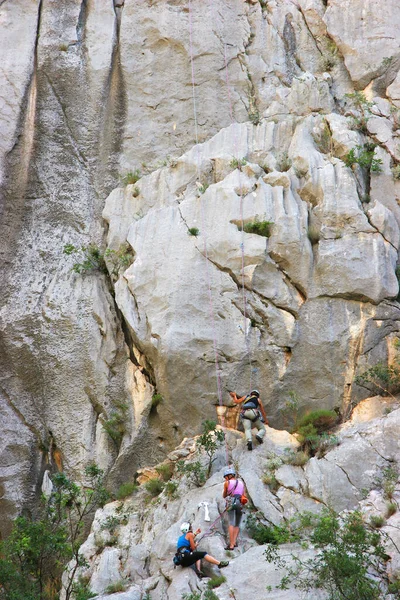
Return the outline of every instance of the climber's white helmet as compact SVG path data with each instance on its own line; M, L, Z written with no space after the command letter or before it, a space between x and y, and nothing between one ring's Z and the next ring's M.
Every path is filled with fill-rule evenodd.
M186 522L182 523L180 528L182 532L182 533L186 533L190 531L191 527L191 524L189 522Z

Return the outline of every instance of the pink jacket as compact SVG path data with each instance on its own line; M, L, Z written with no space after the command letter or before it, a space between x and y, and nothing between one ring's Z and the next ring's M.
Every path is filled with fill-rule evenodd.
M231 479L230 481L229 479L228 491L228 495L233 495L231 496L239 495L241 495L240 496L244 494L244 486L243 482L239 479Z

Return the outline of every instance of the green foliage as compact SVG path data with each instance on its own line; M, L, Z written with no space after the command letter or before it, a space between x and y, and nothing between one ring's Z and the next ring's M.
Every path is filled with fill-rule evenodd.
M199 460L191 463L186 463L182 460L177 462L177 472L188 477L197 487L203 486L206 481L207 477L206 469L204 468Z
M347 167L351 167L357 164L361 167L368 170L368 171L378 173L382 171L382 160L374 157L376 144L371 143L367 143L363 145L365 146L357 145L346 154L343 160Z
M398 509L396 502L389 502L387 505L385 516L386 518L390 518L392 516L397 512L397 507Z
M328 154L332 152L332 134L328 122L324 119L323 127L314 132L313 132L312 136L317 147L320 152L324 154ZM328 68L324 70L329 70Z
M337 422L337 414L333 411L322 409L311 412L299 419L296 427L302 451L312 456L316 455L319 457L323 456L329 449L338 444L338 440L336 436L330 435L324 432Z
M122 182L125 186L137 183L137 181L141 178L141 174L139 170L135 169L134 171L130 171L126 173L126 175L122 178Z
M385 523L385 518L381 515L372 515L370 518L370 523L372 527L377 528L381 528Z
M352 103L358 114L351 117L351 124L352 128L366 134L368 134L367 123L371 115L371 110L373 103L368 101L364 93L357 91L350 94L346 94L345 97L351 100Z
M103 419L102 424L104 429L115 444L119 448L124 434L126 431L127 413L128 409L127 405L123 402L116 402L116 408L112 410L111 415L107 418Z
M259 520L259 513L251 514L246 518L246 527L251 538L255 540L259 545L270 544L277 545L285 543L290 539L289 529L285 525L281 526L267 526Z
M243 230L247 233L256 234L261 236L268 237L267 238L271 236L271 228L273 223L269 221L260 221L256 218L254 221L243 224ZM241 230L241 227L238 228Z
M0 542L0 600L54 600L61 588L61 577L65 564L72 559L73 565L66 574L64 582L65 599L69 600L73 593L78 595L81 600L91 597L90 591L81 581L73 582L78 567L86 564L78 549L84 540L84 525L87 518L93 514L97 507L103 505L108 498L103 482L103 472L93 464L85 470L87 481L84 489L67 478L62 472L53 476L54 489L49 499L43 502L35 519L21 516L15 520L11 534L7 539Z
M394 179L400 180L400 164L397 164L392 167L392 172Z
M182 600L201 600L201 593L199 592L195 592L195 591L189 594L183 594L182 596Z
M168 481L165 485L164 490L168 498L172 499L176 499L178 496L177 492L178 488L178 482L176 481Z
M200 194L204 194L208 188L210 184L206 183L202 185L200 185L198 189Z
M293 466L304 466L308 461L310 457L309 456L306 452L300 450L296 452L292 451L287 452L285 457L284 462Z
M145 482L144 486L146 490L152 497L156 497L157 496L163 491L165 483L160 479L158 478L153 478Z
M116 582L112 583L105 589L105 593L108 594L112 594L125 591L125 590L127 586L127 582L123 580L121 580Z
M203 599L204 600L219 600L218 596L210 589L208 589L204 592Z
M289 398L285 402L284 407L281 411L285 421L286 427L291 421L292 428L295 429L297 424L298 416L300 405L300 401L295 391L289 391Z
M173 474L174 468L174 464L172 463L166 463L158 466L156 468L157 473L159 474L164 482L166 482L170 480Z
M320 233L319 228L316 227L312 225L310 225L307 230L307 236L310 241L312 245L314 245L318 243L320 239Z
M197 448L201 453L205 453L208 457L207 478L211 471L212 464L215 460L214 455L225 439L225 433L217 428L217 423L207 419L202 425L203 429L203 433L197 438L196 443Z
M282 153L278 155L277 159L276 170L280 172L284 172L288 171L291 167L292 165L292 161L289 157L287 152L282 152Z
M264 484L268 485L268 486L272 492L276 492L279 488L279 484L275 476L275 472L268 471L262 476L262 480Z
M87 581L85 581L82 577L78 577L78 581L74 581L72 587L72 595L75 600L89 600L97 595L96 593L92 592Z
M382 488L386 499L392 499L393 497L397 482L399 478L399 472L397 466L390 466L384 469L383 468L382 484Z
M317 431L317 433L321 433L332 427L337 421L337 416L335 412L330 410L324 409L317 409L319 410L312 411L308 413L298 420L297 426L297 430L305 426L310 425L314 426Z
M319 515L308 514L300 516L297 535L306 542L311 544L316 552L315 557L308 559L302 559L302 554L291 555L292 566L284 557L279 557L271 546L265 553L266 559L285 569L285 575L280 582L279 589L287 589L290 583L303 592L319 589L326 592L328 600L377 600L383 597L379 582L369 577L369 572L381 569L387 557L379 533L370 529L363 521L361 514L357 511L349 513L342 517L325 508Z
M159 404L164 400L162 395L159 393L154 393L152 397L151 406L151 410L156 409Z
M111 273L114 277L117 277L121 268L125 269L133 262L133 252L127 244L122 245L118 251L107 249L103 254L99 247L93 243L86 246L76 247L71 244L66 244L63 250L64 254L69 255L76 254L80 255L81 262L74 263L72 270L79 274L84 274L93 272L108 273L107 264L109 264Z
M192 236L197 237L200 233L199 229L195 227L191 227L193 228L188 228L188 235Z
M221 574L222 575L212 577L207 583L207 587L210 589L213 589L218 587L225 582L226 582L226 578L225 576Z
M393 395L400 387L400 369L397 364L389 365L385 365L382 363L378 363L378 364L366 370L355 378L355 382L357 385L366 386L366 384L372 384L372 392L376 387L377 392L384 396Z
M244 157L240 159L236 158L234 158L230 161L229 166L233 169L237 169L241 170L241 168L247 164L247 161Z
M138 491L138 486L136 483L132 482L128 482L121 484L117 492L116 496L118 500L122 500L126 498L134 493Z

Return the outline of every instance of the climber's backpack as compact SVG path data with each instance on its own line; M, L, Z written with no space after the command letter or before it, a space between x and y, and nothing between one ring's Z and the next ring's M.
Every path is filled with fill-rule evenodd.
M184 548L179 548L173 558L174 567L179 566L182 564L182 560L184 556L185 553L189 551L187 549L183 547Z

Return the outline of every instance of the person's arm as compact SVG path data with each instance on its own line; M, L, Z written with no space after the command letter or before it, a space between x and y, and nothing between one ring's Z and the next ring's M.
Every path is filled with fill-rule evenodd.
M227 481L224 482L223 494L223 498L226 498L228 494L228 490L229 482Z
M234 404L239 404L245 400L246 396L238 397L236 393L234 392L229 392L229 393L233 400Z
M261 400L259 400L259 407L265 423L267 425L269 424L268 421L265 410L262 404Z
M194 540L194 536L192 532L188 532L186 536L186 539L189 541L190 545L190 550L195 551L197 546Z

